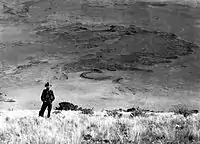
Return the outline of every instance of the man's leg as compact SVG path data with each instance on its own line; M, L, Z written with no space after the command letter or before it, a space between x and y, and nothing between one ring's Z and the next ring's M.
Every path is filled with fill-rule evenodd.
M43 117L44 115L45 110L47 106L47 104L45 103L43 103L40 111L39 112L39 116Z
M50 104L52 103L48 104L48 113L47 118L49 118L51 113L52 108L52 104Z

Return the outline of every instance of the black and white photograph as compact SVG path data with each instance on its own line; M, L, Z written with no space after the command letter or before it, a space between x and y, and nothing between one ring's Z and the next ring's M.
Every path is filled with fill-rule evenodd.
M0 0L0 144L200 144L200 0Z

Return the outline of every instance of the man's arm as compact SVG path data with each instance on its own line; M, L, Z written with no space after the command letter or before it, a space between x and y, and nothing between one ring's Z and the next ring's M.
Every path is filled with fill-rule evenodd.
M55 98L53 91L51 89L51 100L52 102L56 99Z
M44 101L45 99L45 91L44 89L41 96L41 100Z

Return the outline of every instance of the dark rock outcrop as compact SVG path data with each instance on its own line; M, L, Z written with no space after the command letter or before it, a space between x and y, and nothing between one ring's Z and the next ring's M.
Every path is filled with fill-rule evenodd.
M78 110L78 106L68 102L61 102L60 104L59 102L59 107L56 107L56 110L67 110L65 111L70 110Z
M88 108L86 108L78 107L78 106L73 104L69 102L61 102L60 104L59 102L59 107L54 108L57 110L62 110L69 111L67 110L77 111L81 111L83 115L84 114L93 114L94 112L92 107L92 109Z

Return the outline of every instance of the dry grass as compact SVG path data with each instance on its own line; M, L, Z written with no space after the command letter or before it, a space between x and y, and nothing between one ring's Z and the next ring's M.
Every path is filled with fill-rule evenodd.
M170 143L172 144L177 143L197 143L200 139L200 119L199 114L192 115L185 118L184 116L171 113L150 114L143 116L132 117L126 116L130 113L124 113L121 117L117 117L107 116L105 112L96 112L92 115L88 115L82 114L77 111L55 111L50 119L43 118L37 117L38 113L37 111L28 111L18 110L16 111L2 111L0 114L0 143L17 144L21 144L25 143L30 144L59 144L100 143L137 143L135 144Z

